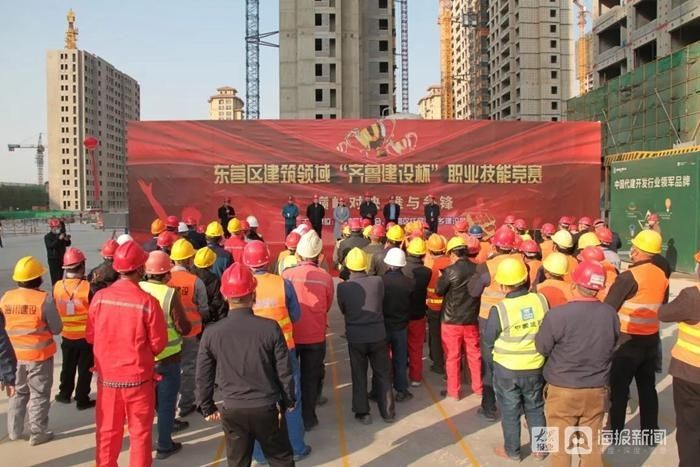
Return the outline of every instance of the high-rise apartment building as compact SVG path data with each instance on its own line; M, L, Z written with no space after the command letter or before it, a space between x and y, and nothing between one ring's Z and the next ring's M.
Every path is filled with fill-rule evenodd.
M347 118L378 118L393 112L395 108L395 81L394 77L395 47L395 13L393 0L368 0L358 1L336 0L280 0L280 47L279 52L280 118L334 119Z
M74 16L71 10L68 15L69 26L66 35L66 48L47 52L47 106L49 189L50 206L55 209L79 211L91 209L114 210L126 210L128 189L126 168L127 148L126 127L129 120L138 120L140 115L140 90L137 82L100 57L76 48L77 31L74 27ZM83 143L88 135L98 139L100 144L96 149L88 152Z
M566 100L571 97L574 83L573 22L571 0L493 0L488 3L488 11L490 106L490 118L495 120L510 119L542 121L547 120L558 121L566 117Z
M644 0L632 2L626 2L619 0L593 0L593 47L595 71L594 78L594 88L603 85L609 80L681 49L700 39L700 0Z
M459 119L489 119L488 30L488 0L452 0L451 7L451 28L454 118Z
M209 120L242 120L244 115L243 109L244 105L243 100L237 96L237 91L234 87L225 86L217 88L217 94L210 97L208 101L209 105Z
M441 110L442 108L441 103L442 99L441 92L442 89L440 85L433 85L428 87L427 94L418 101L419 115L424 119L441 119Z

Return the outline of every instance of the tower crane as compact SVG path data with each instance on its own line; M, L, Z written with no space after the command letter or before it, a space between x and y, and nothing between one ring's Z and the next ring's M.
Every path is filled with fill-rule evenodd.
M37 180L39 185L44 185L44 159L45 147L42 143L42 135L43 134L39 133L38 140L37 144L28 145L18 144L8 144L8 151L13 152L17 149L36 149L35 161L37 170Z
M452 0L439 0L439 16L438 23L440 27L441 88L441 119L454 119L453 98L452 52L452 36L451 32L452 16Z
M582 2L582 0L573 0L573 4L577 6L579 11L577 16L578 18L577 22L579 31L579 37L576 46L576 75L579 82L579 95L582 95L586 93L586 77L589 68L588 59L588 50L589 42L585 35L586 15L590 13Z

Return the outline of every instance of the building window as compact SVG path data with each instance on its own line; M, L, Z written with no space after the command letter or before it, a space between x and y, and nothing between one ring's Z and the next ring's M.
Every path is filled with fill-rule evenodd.
M315 64L315 76L317 76L318 77L323 75L323 69L322 64Z
M379 93L383 95L388 94L389 88L389 87L388 83L380 83L379 88Z
M388 4L387 0L378 0L378 8L382 9L386 9Z
M388 19L379 19L379 30L388 30Z
M379 72L382 73L388 73L389 69L389 66L388 62L379 62Z
M556 95L558 92L558 87L556 86L551 86L551 90L550 88L551 94Z
M315 24L316 26L320 26L323 24L322 21L322 15L317 13L316 15L315 13Z
M556 33L557 31L557 26L555 25L550 25L550 33Z
M321 114L316 114L315 116L315 120L316 119L318 120L323 119L323 115Z
M551 55L550 58L550 63L552 64L556 64L557 62L557 56L555 55Z
M552 79L557 79L558 77L558 72L556 70L552 70L550 74Z
M551 109L554 110L558 110L558 102L556 101L552 101L551 104Z
M551 18L555 18L556 16L556 10L552 9L549 10L549 15Z
M384 40L380 40L378 45L379 47L379 51L388 51L388 41Z
M316 38L315 41L315 51L321 51L323 48L322 43L322 39L318 38Z
M385 116L388 114L389 106L387 105L380 105L379 108L380 113L379 117Z
M322 102L323 100L323 90L321 89L315 89L315 101L318 102Z
M550 40L550 48L557 48L557 41L555 40Z
M336 114L330 114L330 119L336 119Z
M551 121L555 122L558 121L558 117L553 117L552 116Z

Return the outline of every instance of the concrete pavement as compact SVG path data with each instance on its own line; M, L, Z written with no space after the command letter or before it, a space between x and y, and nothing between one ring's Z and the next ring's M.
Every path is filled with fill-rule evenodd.
M335 305L331 311L324 391L330 402L318 410L320 425L307 434L307 443L313 447L313 453L298 465L390 467L409 465L428 465L443 466L466 465L501 466L510 463L493 455L493 448L502 444L500 424L484 422L475 414L480 402L478 396L470 395L458 402L440 397L442 378L428 371L429 363L426 356L425 381L422 387L412 389L415 398L397 405L397 421L392 424L384 423L373 405L374 424L368 426L360 425L354 419L351 409L350 369L346 341L339 336L344 333L342 316ZM52 403L49 426L56 434L56 440L33 448L25 441L8 441L6 427L7 399L3 394L0 398L0 457L3 466L94 466L94 411L79 412L71 405ZM665 466L678 464L675 442L675 419L672 401L671 377L659 374L660 425L670 433L666 445L655 448L617 448L615 452L608 451L605 458L607 466ZM220 425L206 422L197 414L186 417L191 427L174 438L186 445L180 453L165 461L154 461L155 465L190 466L226 465L224 445ZM4 238L7 248L0 250L0 293L12 286L10 276L15 260L27 254L34 254L45 262L45 251L41 235ZM71 226L74 244L87 252L90 267L99 263L99 246L111 234L96 231L90 226ZM671 347L675 339L675 326L664 326L662 330L664 349L664 369L668 368ZM676 277L672 282L672 296L693 281ZM119 465L128 466L128 437L126 437ZM61 356L58 352L55 362L54 395L57 387ZM628 427L638 427L638 410L629 416ZM525 466L544 465L528 455L521 463ZM523 428L522 445L530 443L527 431Z

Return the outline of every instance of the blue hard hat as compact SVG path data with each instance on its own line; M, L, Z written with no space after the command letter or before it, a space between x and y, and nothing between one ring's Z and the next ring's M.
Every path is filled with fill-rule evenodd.
M476 237L477 238L481 238L483 235L483 230L481 226L479 225L474 225L470 227L468 232L470 236Z

